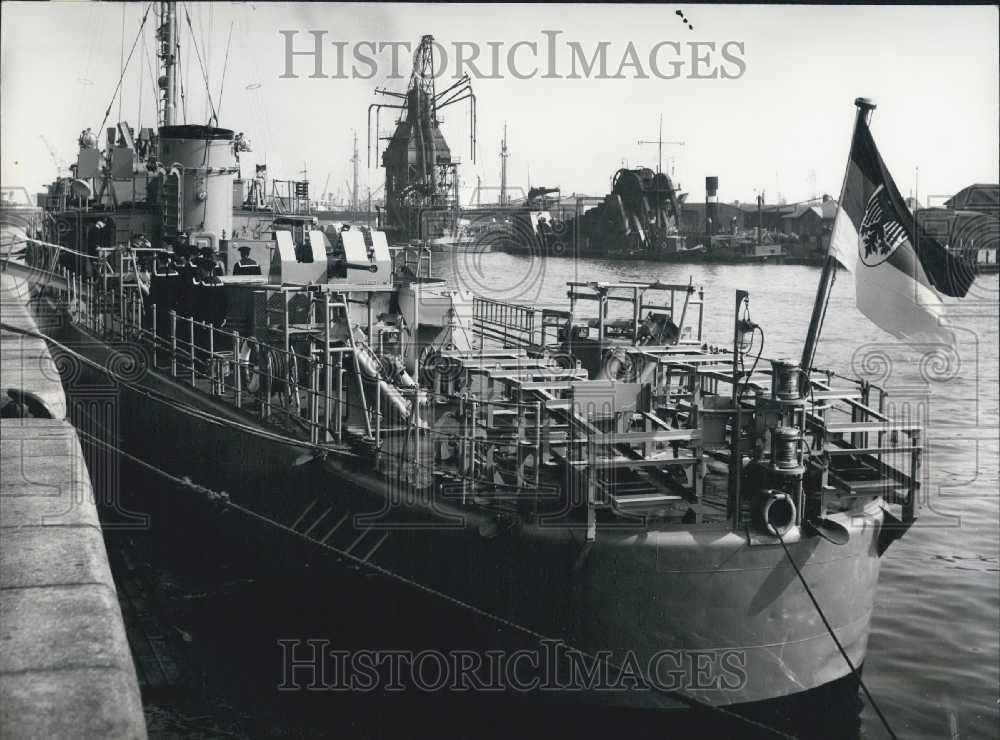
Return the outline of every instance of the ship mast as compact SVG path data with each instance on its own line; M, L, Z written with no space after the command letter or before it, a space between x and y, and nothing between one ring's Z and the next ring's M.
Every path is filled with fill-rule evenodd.
M359 159L357 145L357 134L354 130L353 143L353 154L351 159L352 165L352 190L351 201L352 219L358 220L359 202Z
M157 56L160 62L160 75L158 82L161 92L158 114L158 122L160 126L171 126L175 124L177 97L177 74L178 28L175 2L159 2L157 11L158 21L157 33L158 47Z
M507 126L505 122L503 137L501 144L500 157L501 163L501 174L500 189L499 204L503 206L507 205L506 187L507 179L507 159L509 156L509 151L507 147Z
M800 364L804 374L802 378L803 388L807 387L809 375L811 371L819 338L836 275L837 261L831 252L832 243L828 248L815 298L810 322ZM857 130L857 121L870 122L871 113L876 107L875 103L867 98L859 97L854 101L857 108L857 116L853 130ZM847 177L850 170L850 157L849 157L840 195L839 208L843 208L844 196L847 185ZM852 137L852 152L854 142Z

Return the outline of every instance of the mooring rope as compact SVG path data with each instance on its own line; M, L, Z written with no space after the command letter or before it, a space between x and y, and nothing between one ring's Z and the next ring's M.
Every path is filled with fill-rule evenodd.
M777 535L787 557L821 619L854 677L892 739L896 740L897 736L866 685L834 631L825 614L800 570L781 534L777 529L772 527L773 533Z
M492 613L449 594L430 587L329 544L309 538L306 534L232 501L228 493L215 491L195 483L188 478L180 478L99 438L77 429L79 434L105 446L150 471L165 478L178 485L205 495L210 500L268 524L331 551L337 555L417 590L536 639L563 645L569 650L596 661L598 657L577 649L562 640L556 640L526 626ZM692 709L715 713L780 738L794 738L782 731L721 707L708 704L681 690L665 689L647 680L650 690L681 702ZM332 451L301 440L255 428L183 405L156 398L158 394L139 388L150 398L161 400L178 410L222 425L226 425L281 442L319 451L324 454ZM85 363L100 370L128 387L137 388L134 384L121 379L114 371L95 362L42 333L21 328L1 321L2 329L42 339L76 357ZM612 663L605 658L599 658L610 668L622 673L625 668Z
M177 410L216 424L241 430L262 438L311 450L324 457L337 451L289 436L261 429L213 414L184 404L180 404L155 392L122 379L112 370L88 358L45 334L0 322L0 326L6 330L44 340L147 397L165 404ZM897 736L836 635L826 616L805 579L780 533L775 531L786 555L823 623L856 680L889 734L895 740ZM524 626L488 612L453 597L347 553L343 552L344 557L372 567L386 575L490 619L502 623L537 639L551 639ZM112 448L135 462L170 478L176 483L197 490L238 510L341 554L338 549L311 539L283 524L232 502L227 494L211 491L188 480L176 477L117 448ZM703 708L721 712L781 737L790 737L774 729L718 707L707 704L680 691L674 691L653 687L656 691L677 699L693 708ZM622 671L621 667L608 663L609 667ZM586 657L595 658L581 651L577 651ZM97 440L103 444L111 445L103 440Z
M318 459L335 458L349 464L358 462L360 458L356 453L346 449L338 449L223 417L205 410L176 401L166 395L141 386L122 377L109 368L88 358L81 353L45 334L0 322L5 330L43 340L84 364L106 375L122 385L152 401L218 426L225 426L262 439L309 451ZM421 468L435 470L433 465L408 459L403 455L390 453L383 449L378 452L381 456L412 463ZM545 491L544 487L537 489L493 482L491 486L500 490ZM458 479L476 482L480 479L458 474ZM436 432L442 437L451 436L442 432Z
M6 247L20 244L31 243L67 252L71 254L89 259L100 259L99 256L81 252L65 246L25 236L26 237L7 240L0 243L0 247ZM3 259L7 260L10 258L5 256Z
M432 597L446 601L452 605L545 643L564 646L566 650L597 662L602 662L609 668L622 673L624 668L611 662L605 658L582 651L564 641L549 637L527 626L488 611L468 602L417 581L373 562L330 544L316 540L290 526L234 502L228 493L215 491L195 483L188 477L180 478L126 451L107 441L78 429L80 435L128 459L141 467L178 485L203 495L210 501L235 511L330 551L336 555ZM679 701L692 709L715 713L766 733L770 736L794 740L794 737L774 728L724 708L706 703L680 690L665 689L647 681L652 691Z

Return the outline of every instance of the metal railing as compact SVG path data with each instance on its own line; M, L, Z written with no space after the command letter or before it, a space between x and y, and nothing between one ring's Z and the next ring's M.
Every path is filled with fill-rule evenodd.
M541 337L536 337L536 327L535 314L538 309L528 306L479 297L473 299L473 331L482 338L498 343L504 348L525 348L538 345Z
M492 488L517 493L540 488L539 470L551 460L551 447L568 444L552 438L552 428L565 426L571 436L582 433L574 419L571 383L536 382L529 377L503 379L499 396L478 398L467 393L446 395L453 403L458 429L433 429L419 421L422 390L395 389L412 404L413 414L402 420L389 409L380 379L368 379L374 386L372 404L350 402L345 374L358 372L345 361L351 346L311 345L306 352L274 346L234 330L160 308L148 300L138 283L112 279L102 276L87 278L59 267L71 316L97 336L141 343L149 349L153 368L237 409L272 422L314 444L343 443L349 420L365 419L377 454L392 456L384 444L393 435L405 434L458 450L453 462L442 464L440 451L423 463L418 445L402 446L401 462L454 476L462 481L462 490L480 493L494 485L496 471L503 469L511 483ZM912 518L919 478L921 424L893 424L886 413L887 395L881 388L857 380L849 390L834 390L828 382L811 381L803 416L803 432L811 439L810 447L828 458L844 455L871 455L881 464L884 455L909 454L908 475L885 466L886 499L902 488L907 494L897 499ZM668 374L658 369L652 388L652 412L661 403L675 408L682 416L672 420L685 428L699 427L697 397L719 393L719 384L731 384L735 378L721 368L727 355L710 353L701 371L690 361ZM473 307L477 330L507 347L537 346L535 311L532 307L479 298ZM739 403L748 408L765 389L761 372L738 380L747 390ZM512 438L499 444L497 432L506 424ZM886 444L887 435L907 437L904 445ZM534 394L544 385L553 396L544 401ZM597 454L597 443L588 441L589 458ZM640 434L630 432L623 439L629 443ZM653 449L641 439L633 444ZM869 448L871 434L878 442ZM478 372L471 363L465 370ZM507 419L498 427L496 418Z
M307 355L266 344L255 338L180 314L174 310L163 311L147 300L139 290L102 290L100 279L88 279L69 273L66 277L66 292L71 313L76 321L97 335L116 340L138 342L149 350L152 367L238 409L255 413L262 420L275 415L282 415L316 444L343 440L344 422L349 406L346 399L343 362L328 363L312 352ZM333 347L329 354L339 356L351 350L347 347ZM375 409L365 409L372 417Z

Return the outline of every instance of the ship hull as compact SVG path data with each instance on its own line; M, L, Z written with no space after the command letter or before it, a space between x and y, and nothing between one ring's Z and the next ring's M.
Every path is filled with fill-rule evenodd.
M528 685L559 698L631 706L680 706L671 692L677 690L714 706L761 701L812 689L845 676L850 671L778 542L717 526L679 525L648 529L599 527L596 540L588 548L582 528L533 522L497 522L494 512L461 505L457 500L395 501L386 482L371 470L370 460L332 457L310 461L303 448L252 432L267 429L252 417L152 368L114 391L113 424L124 450L176 476L225 494L257 519L275 521L289 536L335 550L449 596L497 618L591 654L607 655L615 666L631 665L650 679L635 684L615 671L588 676L567 666ZM879 570L878 541L882 512L875 501L860 516L832 516L851 533L843 547L793 530L785 538L793 557L855 666L863 663ZM115 367L115 347L72 324L62 324L60 340L102 367ZM83 367L66 390L88 425L86 408L95 388L110 383L103 373ZM194 416L149 395L148 391L243 425L243 429Z

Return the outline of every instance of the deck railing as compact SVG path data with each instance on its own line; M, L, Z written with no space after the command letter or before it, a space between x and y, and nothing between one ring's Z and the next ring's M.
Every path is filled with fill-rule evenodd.
M420 421L421 398L443 390L398 390L416 409L407 419L393 418L377 378L371 404L352 402L345 380L347 345L305 353L268 344L234 330L160 308L148 300L139 283L114 281L105 291L106 276L87 278L62 269L64 290L73 319L97 335L147 347L152 367L214 398L261 419L274 419L284 431L321 445L344 442L348 419L366 419L376 452L391 456L384 443L392 435L402 433L430 442L433 456L421 459L416 444L401 447L407 464L442 472L460 482L463 500L486 493L500 502L506 490L517 496L543 488L539 471L555 461L583 471L591 508L629 501L632 494L611 495L601 469L608 465L688 465L686 456L655 460L671 444L712 455L701 425L714 416L723 436L730 435L735 410L723 404L714 409L703 400L707 395L726 401L725 385L741 383L738 405L748 414L768 391L769 371L733 377L726 352L637 347L629 351L657 363L647 405L626 419L625 430L603 428L578 413L574 392L579 376L556 377L558 368L517 348L506 366L504 357L450 355L463 366L464 377L489 375L489 392L476 396L463 380L465 391L441 396L455 406L456 429L436 429ZM857 380L846 388L833 388L833 373L818 381L815 371L806 394L801 426L809 447L826 465L823 482L858 496L877 494L903 505L904 519L913 519L920 474L922 421L894 423L886 412L888 394L882 388ZM479 298L473 313L480 330L507 347L537 347L541 341L534 308ZM859 483L842 474L844 467L831 463L846 456L875 458L883 475ZM883 463L884 457L910 456L906 474ZM612 453L624 443L639 457L624 461ZM500 470L510 483L495 485Z
M541 345L541 336L536 334L536 314L539 310L528 306L479 297L473 300L473 331L482 338L496 343L505 348L526 348Z

